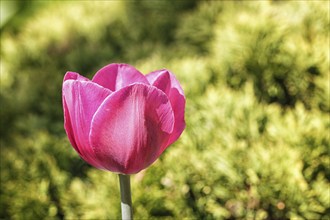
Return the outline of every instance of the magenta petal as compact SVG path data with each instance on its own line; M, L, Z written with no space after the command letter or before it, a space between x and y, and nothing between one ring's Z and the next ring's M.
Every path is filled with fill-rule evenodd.
M71 120L69 112L65 99L64 94L64 89L62 92L62 98L64 117L64 127L71 144L74 148L79 154L81 156L82 156L81 154L74 138L74 133L72 127ZM65 75L63 81L64 82L67 80L77 80L88 81L90 80L82 76L75 72L72 72L68 71Z
M89 81L89 79L75 72L72 72L68 71L65 75L63 81L64 83L64 81L72 79L73 80L85 81Z
M90 140L96 154L104 167L110 171L128 174L136 173L152 164L157 159L168 142L169 134L172 133L174 121L173 111L167 96L160 90L154 87L143 84L133 84L114 93L105 100L95 114L92 120Z
M169 145L176 141L179 137L183 131L185 127L184 113L185 109L185 102L186 102L183 90L180 85L178 81L172 73L164 69L165 70L160 70L152 72L146 75L146 77L150 84L158 88L164 92L168 97L171 103L173 109L175 120L174 128L170 138L167 145Z
M67 133L71 143L76 150L79 154L85 161L98 168L103 168L101 164L98 162L94 152L89 142L89 136L92 117L101 104L111 93L111 91L89 81L68 80L63 83L63 99L65 122L65 129Z
M147 80L149 81L150 85L153 85L159 88L165 92L163 89L164 88L165 88L163 84L167 85L166 88L168 87L172 88L176 88L180 94L184 96L184 92L175 76L169 71L165 69L161 70L158 70L150 73L146 75ZM167 95L169 94L167 93L166 93Z
M71 122L71 118L69 112L64 95L63 94L62 99L64 115L64 127L67 135L71 144L74 148L79 154L81 156L80 150L79 149L77 145L74 137L74 133Z
M111 90L112 91L116 91L124 87L137 82L143 83L149 85L149 83L145 76L133 67L127 64L118 64L114 63L116 64L110 64L104 67L97 72L93 78L92 81L102 86Z

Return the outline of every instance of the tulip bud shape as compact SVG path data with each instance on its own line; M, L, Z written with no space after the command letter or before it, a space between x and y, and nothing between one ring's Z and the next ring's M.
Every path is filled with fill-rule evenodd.
M96 73L92 81L74 72L67 72L64 77L62 91L62 97L64 116L64 127L71 144L81 158L91 165L97 168L123 174L134 174L151 165L162 153L165 149L178 139L185 127L184 115L185 107L185 98L183 90L174 75L166 69L155 71L144 75L128 64L114 64L106 65Z

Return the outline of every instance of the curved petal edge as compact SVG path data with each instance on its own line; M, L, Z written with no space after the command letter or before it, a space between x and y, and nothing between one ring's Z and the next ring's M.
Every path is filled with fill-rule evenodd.
M185 121L184 117L185 109L185 105L186 101L183 90L175 76L169 71L165 69L161 70L157 70L146 75L146 77L150 84L158 88L164 92L168 97L171 103L173 109L175 120L174 129L169 140L168 145L174 143L180 136L185 128Z
M145 76L132 66L127 64L114 63L106 66L99 70L95 75L92 80L94 82L102 86L111 90L112 91L116 91L124 87L134 83L143 83L149 85L149 83Z

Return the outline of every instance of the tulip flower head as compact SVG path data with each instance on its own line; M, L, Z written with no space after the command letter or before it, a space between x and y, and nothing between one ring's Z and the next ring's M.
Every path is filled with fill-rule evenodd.
M83 160L96 168L124 174L131 174L136 173L150 166L162 153L165 149L178 139L185 127L184 115L185 107L185 98L184 93L178 81L172 73L165 69L152 72L145 76L129 64L109 64L98 71L91 81L75 72L67 72L63 79L62 96L64 115L64 127L71 144Z

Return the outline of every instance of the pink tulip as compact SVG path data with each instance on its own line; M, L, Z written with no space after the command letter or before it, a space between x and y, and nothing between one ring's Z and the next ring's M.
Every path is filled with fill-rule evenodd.
M185 105L185 96L180 84L172 73L165 69L152 72L145 76L133 67L127 64L111 64L104 67L96 73L92 81L74 72L67 72L63 81L62 95L64 114L64 126L68 137L73 147L83 159L94 167L124 174L131 174L136 173L150 166L162 153L165 149L179 138L185 127L184 115Z

